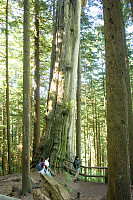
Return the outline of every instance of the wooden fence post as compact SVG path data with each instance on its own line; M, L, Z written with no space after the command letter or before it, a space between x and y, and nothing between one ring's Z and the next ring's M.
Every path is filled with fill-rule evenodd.
M91 167L81 166L81 170L80 175L84 177L85 181L87 181L87 177L90 178L88 177L93 177L98 178L98 182L100 177L102 178L105 178L105 183L109 182L108 181L108 168L106 167ZM69 173L72 174L72 172L75 173L76 171L76 170L72 168L72 166L73 162L66 159L64 159L64 164L65 162L64 166ZM98 174L93 174L91 170L94 169L95 171L97 170L101 172L102 169L104 173L105 172L104 174L103 172L101 176L101 174L99 175L100 174L96 175ZM90 173L89 171L90 169Z
M105 168L105 183L109 182L108 181L108 168Z
M86 167L84 168L85 170L85 183L87 181L86 172Z

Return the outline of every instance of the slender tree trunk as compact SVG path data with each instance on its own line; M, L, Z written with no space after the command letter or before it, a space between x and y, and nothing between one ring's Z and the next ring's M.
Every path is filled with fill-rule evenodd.
M5 164L6 160L6 153L5 155L6 151L5 153L6 141L6 135L5 124L6 126L5 119L5 106L3 103L2 114L3 128L3 146L2 161L2 175L4 176L6 173L6 168Z
M129 166L130 164L129 153L128 130L128 104L126 74L125 51L124 37L123 26L123 18L121 0L103 0L104 20L105 41L106 55L106 78L107 100L107 137L108 143L107 147L108 153L108 195L107 200L117 200L124 199L129 200L131 199L130 184L130 170Z
M56 5L55 0L51 1L53 2L53 18L52 33L53 37L52 41L52 45L51 60L50 72L49 83L49 91L47 92L50 92L51 80L52 82L53 74L54 66L54 62L56 58L55 55L56 57ZM49 96L48 97L49 99Z
M9 175L11 172L11 154L10 139L10 119L9 104L9 81L8 74L9 76L8 67L8 0L7 0L6 7L6 104L7 120L7 134L8 150L8 159L9 171Z
M106 93L105 86L106 88L105 83L104 72L103 74L103 90L104 102L104 106L105 120L105 128L107 131L107 119L106 121L107 116L106 111L107 113L106 104ZM103 73L103 70L102 71Z
M92 161L91 156L92 156L91 149L91 144L90 146L90 151L89 156L90 154L89 161L89 165L87 166L91 166L92 165Z
M86 6L87 2L87 0L82 0L81 6L84 7Z
M133 186L133 118L132 105L131 90L130 81L129 70L129 66L127 62L126 65L127 76L126 77L127 85L128 101L128 126L129 142L130 157L130 161L131 177L131 183ZM127 59L127 56L126 57Z
M97 111L96 98L95 101L95 120L96 134L96 153L97 151L96 156L97 160L96 158L97 162L97 166L99 166L99 143L98 130L98 122Z
M78 68L78 73L77 88L77 113L76 128L76 155L78 155L81 160L81 68L80 59L81 61L80 55L80 51L79 53Z
M32 129L33 125L33 104L32 106L33 102L32 104L33 98L33 92L34 90L32 80L33 80L32 77L32 71L31 69L31 73L30 88L30 156L32 159L33 153L33 130L32 132L33 128Z
M19 92L18 95L18 108L17 121L17 139L18 137L17 143L18 147L17 145L18 150L17 154L18 152L17 156L18 170L19 174L20 172L21 161L21 157L20 154L21 156L20 145L20 136L19 127L20 129L19 122L19 111L20 113L19 106Z
M86 115L86 122L87 136L87 143L88 157L88 166L90 166L90 162L89 164L90 160L90 139L89 132L89 128L88 123L89 125L88 118L88 112L87 99L86 86L85 89L85 101Z
M91 81L91 97L92 111L92 120L93 134L93 138L94 152L94 161L96 166L96 145L95 142L96 144L95 139L96 141L95 136L95 131L94 118L94 106L93 93L92 82L92 78Z
M23 49L24 55L23 53L24 58L23 63L23 140L22 159L22 193L25 194L29 191L31 190L30 177L30 1L28 0L24 0L24 45Z
M129 145L130 157L130 161L131 177L131 184L133 184L133 147L132 149L133 141L133 119L132 104L131 86L130 77L130 71L129 62L127 49L126 38L125 30L124 21L123 23L123 30L124 36L125 52L125 56L126 72L126 77L125 79L127 84L127 88L128 102L128 127L129 141Z
M132 21L133 19L133 0L130 0L131 5L132 17Z
M101 129L100 124L99 111L99 110L98 108L98 153L97 154L99 158L99 166L101 166L101 130L100 127Z
M84 153L85 159L85 166L87 166L87 153L86 140L86 127L84 125L84 149L85 155Z
M37 150L40 140L40 96L39 92L40 86L40 73L39 56L39 1L35 1L35 81L34 98L34 132L33 149L33 158Z

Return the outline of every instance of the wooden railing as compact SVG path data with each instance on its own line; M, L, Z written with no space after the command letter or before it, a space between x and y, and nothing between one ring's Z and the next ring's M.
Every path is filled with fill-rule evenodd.
M86 182L87 180L87 178L95 177L96 178L103 178L105 179L105 183L107 183L107 178L108 180L107 173L108 168L106 167L86 167L81 165L80 170L81 168L79 175L83 176L85 179ZM70 171L71 172L76 172L76 171L73 166L73 162L66 159L64 159L64 167L65 169ZM93 173L95 172L95 175L94 173L93 175L91 171L93 170L94 171ZM96 174L97 172L100 174Z

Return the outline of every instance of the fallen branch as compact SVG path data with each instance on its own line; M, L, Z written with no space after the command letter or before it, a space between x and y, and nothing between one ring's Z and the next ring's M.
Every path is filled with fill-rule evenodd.
M40 174L42 180L46 189L50 194L50 198L51 196L53 200L72 200L72 198L66 189L52 177L48 176L49 175L44 175Z

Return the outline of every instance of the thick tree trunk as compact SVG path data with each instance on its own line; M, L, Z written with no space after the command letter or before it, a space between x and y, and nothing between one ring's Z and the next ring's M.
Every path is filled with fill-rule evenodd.
M23 140L22 159L22 193L25 194L29 191L31 190L30 177L30 1L28 0L24 0L24 38L23 57L24 55L23 62Z
M35 80L34 97L34 131L33 148L33 158L37 150L40 140L40 96L39 92L40 86L40 76L39 72L40 68L39 59L39 1L35 1L35 75L34 82Z
M73 160L75 152L74 151L74 142L75 120L76 94L77 82L77 78L78 56L79 52L80 32L80 26L81 4L81 0L66 0L57 0L56 19L56 25L55 29L56 31L53 37L53 45L56 45L52 49L52 53L51 57L55 60L51 64L50 80L48 97L47 110L45 119L46 123L46 127L45 136L41 140L36 156L32 163L32 167L38 161L38 157L42 154L50 156L50 162L53 167L59 166L59 161L66 157Z
M54 65L52 78L50 86L48 103L46 117L46 131L48 138L50 138L51 145L50 148L52 153L51 156L51 162L57 165L57 156L60 157L67 155L68 158L73 159L74 155L74 139L75 117L76 96L77 78L78 56L79 53L80 25L81 1L70 1L59 0L57 5L56 28L56 48Z
M128 104L126 74L125 51L123 24L122 6L120 0L103 0L104 18L105 41L106 55L106 77L107 99L107 137L108 143L107 147L108 153L108 200L113 200L111 199L117 200L124 199L129 200L131 199L130 186L130 171L129 167L130 163L129 154L128 129Z

